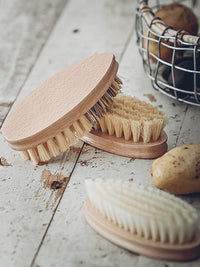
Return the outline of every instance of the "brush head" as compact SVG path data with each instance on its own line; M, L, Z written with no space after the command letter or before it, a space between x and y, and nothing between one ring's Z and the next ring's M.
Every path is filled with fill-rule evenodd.
M85 210L85 217L90 226L100 234L112 242L122 247L137 253L156 258L162 259L183 261L193 259L198 257L200 252L200 231L198 228L198 215L196 209L184 201L170 194L148 186L140 185L119 181L114 181L110 180L104 181L99 179L94 181L90 180L86 180L86 187L89 198L84 202Z
M149 104L134 97L129 96L122 94L118 94L115 98L112 104L109 108L109 110L104 117L100 119L95 127L104 133L108 133L110 135L114 135L117 137L122 137L126 140L131 140L135 143L140 142L148 143L150 142L154 142L158 140L162 131L165 126L167 121L163 113L156 108Z
M73 126L72 132L79 137L82 130L85 131L81 126L85 122L89 125L89 122L97 121L107 109L112 102L112 97L116 95L119 83L116 76L118 65L113 54L109 53L105 53L92 56L86 59L79 61L59 72L47 80L30 93L27 97L12 110L5 121L2 130L4 137L13 149L22 151L33 148L48 141L53 139L58 134ZM89 132L90 127L85 126ZM82 122L79 121L82 117ZM57 146L59 142L57 139Z
M162 112L152 105L133 97L122 94L117 94L107 113L95 124L95 128L87 134L81 139L87 143L111 153L128 157L141 158L155 158L164 154L167 150L167 135L163 130L167 122L167 120Z
M127 183L120 181L111 181L113 180L104 181L99 179L95 181L90 180L86 180L86 187L89 198L93 206L108 220L129 232L134 233L147 239L151 239L154 241L160 241L161 243L182 244L192 240L197 229L198 217L197 211L192 206L180 199L163 191L153 188L149 186L139 185L132 183Z

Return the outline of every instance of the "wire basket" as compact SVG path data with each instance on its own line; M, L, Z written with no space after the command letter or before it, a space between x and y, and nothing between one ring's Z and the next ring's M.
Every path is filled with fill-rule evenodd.
M158 0L155 5L150 8L148 5L148 1L137 1L136 22L135 24L137 37L137 43L142 59L144 69L147 76L151 79L152 85L155 89L172 98L185 103L200 106L200 37L191 35L181 29L176 31L171 27L167 25L159 18L153 14L162 6ZM162 57L161 54L163 48L169 49L171 53L171 58L167 60ZM151 51L150 46L153 43L155 48L156 45L157 52L155 53ZM186 64L180 64L181 60L190 62Z

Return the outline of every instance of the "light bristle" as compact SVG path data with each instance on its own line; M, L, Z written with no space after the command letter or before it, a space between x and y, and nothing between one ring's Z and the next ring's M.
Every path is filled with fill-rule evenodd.
M111 114L106 114L105 117L105 121L108 131L109 135L114 135L114 127L112 121L112 116L109 115Z
M89 132L92 128L92 124L87 118L84 114L80 119L80 124L81 122L82 128L86 131L84 132Z
M71 145L77 142L78 138L83 137L85 133L89 132L94 124L94 123L98 122L100 118L103 118L104 114L107 112L109 107L112 103L114 98L118 92L121 87L122 81L117 77L115 77L112 83L106 92L97 102L93 107L76 121L75 121L67 128L66 128L49 140L42 144L37 145L37 147L32 149L28 149L27 151L22 151L21 156L25 159L31 159L36 165L41 161L48 161L52 157L56 156L62 152L66 151L69 147Z
M37 165L39 163L39 159L35 148L30 148L32 149L28 149L27 151L31 160L33 161L33 163Z
M133 140L133 142L137 142L142 141L145 143L158 140L162 131L166 124L166 119L163 113L156 108L151 105L139 100L134 97L128 96L122 94L118 94L113 100L113 102L105 116L105 118L101 118L99 122L100 124L100 130L105 133L107 132L112 135L115 134L116 137L123 137L127 140ZM112 123L114 128L114 134L111 128ZM121 124L122 126L122 133L121 130ZM109 120L105 119L109 117Z
M123 128L123 132L125 140L130 140L131 138L131 128L130 121L127 119L123 119L122 122Z
M58 133L55 137L56 140L59 147L59 150L62 152L66 151L69 147L69 145L66 140L63 134L64 133Z
M153 127L152 136L152 140L155 141L159 138L160 134L161 130L162 132L163 125L163 121L160 119L154 119Z
M64 132L63 130L66 139L69 144L73 144L76 143L77 139L77 138L74 133L70 128L66 128L65 130L64 128Z
M84 130L82 128L80 123L78 122L80 121L75 121L73 124L74 130L75 128L75 133L78 138L81 138L84 134Z
M108 128L107 127L105 119L105 117L104 117L100 119L99 124L100 127L102 132L105 133L106 133Z
M136 120L132 120L131 123L131 129L133 138L133 142L139 142L141 133L141 122L137 120L135 121Z
M20 151L21 157L26 160L30 160L30 155L29 157L28 151Z
M116 137L122 137L123 131L123 127L121 118L118 116L114 116L112 122L113 122L114 130Z
M150 142L151 138L152 131L153 127L153 121L151 120L149 121L143 121L143 125L142 138L144 143L146 143Z
M39 144L37 147L38 156L40 160L40 161L45 162L43 161L48 161L51 157L48 151L44 145L43 144Z
M51 156L56 157L60 152L58 145L57 145L53 139L49 139L46 143Z
M198 216L197 211L190 205L184 201L168 193L148 186L134 184L120 181L86 180L86 188L91 204L108 220L127 231L142 237L163 243L178 244L191 241L197 228Z

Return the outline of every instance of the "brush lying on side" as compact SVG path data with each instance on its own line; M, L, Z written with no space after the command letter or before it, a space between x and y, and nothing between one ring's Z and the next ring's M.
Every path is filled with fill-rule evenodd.
M145 143L157 141L161 133L167 122L165 117L163 113L156 108L149 104L134 97L129 96L121 94L118 94L115 98L107 113L99 121L94 128L110 135L114 135L117 137L124 137L125 140L133 140L133 142L137 142L142 141Z
M113 54L109 53L105 53L92 56L88 58L75 63L56 74L41 84L34 90L20 103L10 112L4 123L2 130L4 137L12 148L21 152L22 157L29 160L30 158L36 165L41 161L47 161L53 157L66 150L87 132L91 130L93 123L97 121L107 111L120 87L121 81L117 76L118 64Z
M120 246L141 254L163 259L176 260L188 260L197 257L200 251L200 239L198 225L198 215L196 210L190 205L184 201L170 194L154 188L142 185L120 181L86 180L86 187L89 198L85 203L85 213L88 223L99 233L114 243Z

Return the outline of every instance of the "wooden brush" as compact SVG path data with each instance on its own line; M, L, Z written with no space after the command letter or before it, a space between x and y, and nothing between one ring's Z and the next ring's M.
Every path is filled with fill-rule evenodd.
M121 94L118 94L109 108L109 110L95 125L95 129L85 137L83 137L83 140L93 145L111 152L125 156L142 157L152 158L157 157L166 152L167 148L166 143L167 137L163 130L166 124L166 119L163 113L151 105L134 97ZM110 148L109 143L113 143Z
M112 103L115 96L120 88L121 80L116 76L118 65L113 54L109 53L105 53L92 56L81 61L77 62L56 74L47 80L34 90L10 112L4 123L2 130L4 137L12 148L20 151L23 158L28 160L31 159L36 165L41 161L47 161L51 158L68 149L69 146L74 143L87 132L91 130L93 124L100 119Z
M181 261L190 260L196 258L200 255L200 232L198 228L198 215L196 209L184 201L163 191L147 186L119 181L86 180L86 187L89 198L85 202L85 214L87 222L101 235L116 244L131 251L155 258L170 260Z

